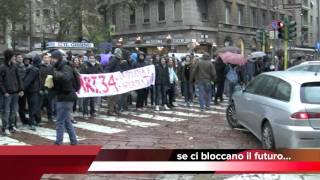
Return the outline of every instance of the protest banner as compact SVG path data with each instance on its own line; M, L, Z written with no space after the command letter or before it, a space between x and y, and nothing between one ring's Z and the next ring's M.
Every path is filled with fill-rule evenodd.
M122 72L109 73L103 74L81 74L80 78L81 82L81 88L77 94L78 97L94 97L111 96L121 94L132 91L148 87L155 84L155 69L154 65L144 67L135 69Z

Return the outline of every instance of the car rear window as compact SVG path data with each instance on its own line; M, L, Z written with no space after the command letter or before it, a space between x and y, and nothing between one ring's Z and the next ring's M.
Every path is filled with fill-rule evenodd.
M320 104L320 82L315 82L311 83L306 83L301 86L301 100L303 103L316 104Z

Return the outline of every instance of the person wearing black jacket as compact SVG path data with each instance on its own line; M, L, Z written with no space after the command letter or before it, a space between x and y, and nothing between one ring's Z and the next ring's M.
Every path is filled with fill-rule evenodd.
M21 121L23 125L28 125L29 121L27 117L26 116L26 95L22 95L24 96L20 96L19 99L18 103L19 105L19 116ZM16 65L18 69L19 76L22 80L25 77L26 69L24 62L24 58L22 54L18 53L17 55L16 53L16 60L17 64Z
M140 89L135 92L137 92L137 96L136 109L139 110L143 110L145 98L148 96L148 89L146 88L142 88L144 89ZM138 61L133 64L133 68L141 68L146 66L148 64L145 61L145 54L143 52L139 52Z
M51 90L50 90L44 86L45 84L45 80L48 75L53 75L53 67L50 63L51 59L49 55L50 54L44 54L42 58L42 62L39 67L40 71L41 81L40 100L40 104L41 110L44 106L46 108L48 120L51 121L53 121L53 99Z
M128 92L126 93L122 93L124 94L119 95L118 104L118 110L119 112L128 111L128 98L130 93ZM120 65L120 71L122 74L122 72L130 70L132 66L130 60L130 55L128 51L125 51L123 55L123 59L125 60L121 60Z
M16 130L14 125L16 114L18 111L18 103L19 95L23 96L24 92L23 91L23 86L22 81L19 75L17 67L13 64L15 60L14 52L11 50L6 50L4 53L4 63L0 68L0 88L1 94L5 95L4 96L3 98L2 125L2 131L4 135L10 135L10 131L13 134Z
M160 64L157 64L155 68L156 68L156 77L155 81L156 89L156 99L155 97L156 105L156 111L158 111L161 109L159 108L160 102L160 95L162 99L162 106L167 110L169 109L168 106L167 98L166 93L167 90L169 85L170 85L169 74L169 69L166 63L166 59L163 57L161 57Z
M225 83L226 76L227 72L226 69L226 65L219 56L216 61L215 66L217 76L216 81L217 91L215 95L215 104L218 104L218 97L222 103L223 99L223 95Z
M84 63L80 70L80 74L98 74L103 72L102 67L96 61L94 54L89 54L89 56L88 57L89 61ZM84 118L88 118L89 113L88 106L90 103L90 115L91 117L95 117L96 110L95 109L95 104L96 98L94 97L88 97L83 99L83 116Z
M114 52L114 56L112 56L108 66L106 68L106 72L109 73L117 72L121 70L121 62L123 59L123 53L121 49L120 48L116 48ZM108 99L108 112L107 112L109 116L114 116L118 115L117 104L119 97L118 95L113 95L115 96L109 96Z
M64 129L65 131L65 128L69 136L71 145L76 145L78 143L75 130L71 121L72 119L72 114L73 103L77 98L75 84L70 82L76 82L76 77L73 69L67 61L63 60L63 54L58 50L56 50L51 53L51 58L54 65L54 72L52 77L47 77L48 81L52 80L54 85L53 90L57 98L56 106L57 110L57 116L56 129L57 135L55 145L61 145L63 142Z
M39 56L35 56L31 61L31 62L26 69L26 74L23 80L23 83L27 99L29 115L29 121L30 129L34 131L36 130L34 125L38 125L41 121L41 117L40 98L39 93L41 88L40 71L38 67L40 66L41 62L41 60Z

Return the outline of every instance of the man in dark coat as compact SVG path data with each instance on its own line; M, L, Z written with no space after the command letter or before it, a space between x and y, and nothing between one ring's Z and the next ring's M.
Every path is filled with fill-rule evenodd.
M41 62L41 60L39 56L37 56L32 59L30 59L31 63L27 66L26 70L26 74L23 80L23 83L27 99L29 115L29 121L30 129L34 131L36 131L35 126L40 124L41 120L41 115L40 100L39 93L41 88L40 71L38 67L40 66Z
M122 59L123 61L123 53L121 49L120 48L116 48L114 52L114 56L112 56L108 66L106 69L107 72L110 73L117 72L121 70L121 64L120 66ZM118 94L113 96L109 96L108 99L108 115L113 116L114 116L118 115L118 111L116 106L119 98Z
M217 76L216 80L217 92L215 95L215 104L218 104L218 97L222 103L223 100L223 97L224 87L226 76L226 65L219 56L216 61L215 66Z
M76 145L78 143L75 130L71 121L72 117L73 102L77 99L76 90L75 84L70 82L76 82L76 78L74 74L73 69L67 61L63 60L63 56L60 51L56 50L51 53L51 58L54 65L54 70L53 77L48 76L47 81L53 80L54 85L53 90L57 98L56 106L57 110L57 118L56 127L57 135L55 143L57 145L61 145L63 142L64 129L65 131L65 128L69 136L71 145Z
M196 83L199 89L199 98L201 111L204 111L204 108L209 109L212 96L213 89L212 88L212 83L215 81L216 77L216 71L214 66L211 62L210 60L210 56L208 53L204 53L202 60L201 60L195 65L194 70L191 75L191 79L195 80Z
M41 110L44 106L45 107L47 112L47 116L49 121L53 121L53 100L52 93L49 89L44 86L45 84L45 79L46 79L48 75L53 75L53 66L49 63L51 62L51 58L49 54L44 54L42 58L42 62L40 66L41 83L40 98L40 104Z
M83 74L99 74L103 72L102 67L97 62L95 58L94 54L90 54L89 53L88 58L89 61L84 63L80 70L80 73ZM94 97L86 97L88 98L84 98L83 105L83 116L84 118L88 118L89 113L88 106L90 103L90 115L92 118L96 116L95 114L96 112L95 108L95 104L96 98Z
M23 125L27 125L29 124L29 120L26 117L26 96L24 93L24 95L19 97L19 103L18 101L19 107L19 116L21 121ZM26 67L24 63L24 58L22 54L18 53L17 55L16 53L16 60L17 64L16 65L18 69L19 76L23 81L23 79L25 76L26 71Z
M145 102L146 97L148 97L148 89L146 88L142 88L144 89L140 89L136 91L137 93L137 99L136 106L137 110L143 110L144 104L144 100ZM145 61L145 54L143 52L139 52L138 57L138 61L133 64L133 68L141 68L146 66L148 64Z
M16 116L16 114L18 111L18 104L19 94L21 97L24 93L23 92L23 86L21 78L19 76L18 70L16 66L14 64L15 59L14 52L11 50L6 50L4 53L4 63L0 68L0 89L1 93L3 96L3 104L1 104L2 114L2 132L3 134L8 136L16 131L14 124Z

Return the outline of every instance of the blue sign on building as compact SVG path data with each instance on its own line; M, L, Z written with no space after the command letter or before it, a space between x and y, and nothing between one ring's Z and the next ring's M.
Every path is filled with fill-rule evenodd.
M315 50L319 52L320 52L320 42L317 42L315 46Z

